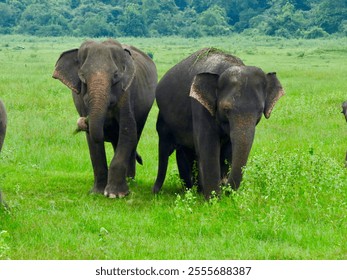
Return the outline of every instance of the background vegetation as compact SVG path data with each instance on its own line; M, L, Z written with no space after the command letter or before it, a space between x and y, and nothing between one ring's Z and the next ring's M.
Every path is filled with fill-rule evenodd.
M195 37L228 35L234 32L239 33L273 35L290 38L294 37L315 38L336 34L340 36L347 36L347 7L346 0L204 0L100 0L58 0L54 1L44 0L0 0L0 34L26 34L40 36L61 36L66 35L99 37L104 36L148 36L153 37L175 35L186 37Z
M4 35L0 37L0 96L7 108L9 121L7 134L0 161L0 186L11 210L0 209L0 259L347 259L347 170L344 166L347 132L345 120L341 113L341 104L346 98L347 49L347 38L304 40L262 36L234 35L226 37L187 39L175 37L160 38L118 38L122 42L132 44L153 54L160 77L172 66L199 48L211 46L221 48L242 58L246 64L259 66L266 72L276 71L286 91L286 95L278 102L269 120L263 119L258 126L254 143L240 191L207 202L195 191L185 191L178 180L177 169L172 156L163 191L156 197L150 192L157 172L157 135L155 129L157 107L153 106L138 149L144 161L144 166L138 166L136 181L131 182L131 196L121 200L112 200L99 195L89 195L93 177L87 146L83 133L72 135L78 118L69 90L58 81L51 78L55 63L61 52L79 46L84 39L67 37L43 38L18 35ZM107 144L109 159L113 149Z

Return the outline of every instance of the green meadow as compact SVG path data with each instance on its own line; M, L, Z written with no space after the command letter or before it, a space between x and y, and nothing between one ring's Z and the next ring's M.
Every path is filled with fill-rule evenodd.
M144 166L137 166L137 178L130 182L131 195L123 199L108 199L101 195L92 195L88 193L94 181L85 134L73 134L78 116L73 104L71 93L63 84L51 78L56 60L63 51L78 47L85 38L43 38L2 35L0 39L0 97L6 106L8 115L8 128L4 146L0 158L0 188L10 209L0 208L0 259L27 260L60 259L184 259L347 259L347 169L344 164L347 147L347 126L341 111L341 103L347 99L347 38L337 38L311 40L239 36L193 39L175 37L161 38L119 38L120 42L132 44L153 55L160 77L171 67L193 52L204 47L217 47L238 56L248 65L255 65L267 72L276 72L286 92L276 105L270 119L263 118L257 127L255 139L240 189L230 194L226 190L221 197L206 201L195 189L187 191L180 183L177 167L172 156L163 190L157 197L151 193L157 170L157 135L155 126L158 108L153 106L138 148L144 162ZM112 155L112 147L106 144L109 161Z

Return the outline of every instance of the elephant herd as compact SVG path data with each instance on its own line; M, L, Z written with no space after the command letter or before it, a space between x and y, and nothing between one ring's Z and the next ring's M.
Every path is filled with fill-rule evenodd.
M56 64L53 76L72 90L73 99L80 117L77 122L78 130L85 131L94 173L94 184L92 192L101 193L110 198L123 197L130 193L126 177L134 177L136 161L143 162L136 150L137 146L149 112L155 99L159 108L157 127L159 138L159 158L158 175L153 187L153 192L158 193L162 187L166 174L169 156L176 150L176 156L180 177L188 189L194 184L193 178L197 176L197 182L205 197L209 198L212 193L220 193L220 182L228 176L227 182L234 190L239 187L242 177L242 168L246 163L252 144L256 127L263 113L268 119L276 102L285 93L275 73L264 73L260 68L247 66L238 58L213 48L202 49L194 53L168 71L158 84L156 66L149 56L133 46L125 45L113 40L108 40L102 43L91 41L84 42L79 49L68 50L61 55ZM104 142L112 142L114 155L108 168L106 160ZM193 168L196 161L198 174L194 174ZM229 175L229 165L233 166Z
M103 42L85 41L79 48L63 52L56 63L53 78L58 79L72 91L73 100L79 116L77 123L77 131L85 131L94 173L94 184L91 192L101 193L110 198L123 197L129 194L128 177L134 177L136 162L143 163L136 149L149 112L155 99L159 108L156 127L159 138L159 159L157 177L152 190L155 194L161 190L166 174L169 156L175 151L180 178L188 189L196 182L207 200L213 194L219 194L221 182L226 182L235 190L239 188L242 178L242 169L246 164L253 142L256 126L264 113L265 118L269 118L277 101L285 93L275 73L264 73L260 68L245 65L241 59L214 48L201 49L187 57L169 70L157 84L158 78L155 64L149 56L137 48L111 39ZM3 141L6 129L6 114L2 103L0 109L0 148ZM114 150L114 155L109 165L107 163L104 142L110 142ZM347 100L343 105L343 112L347 121Z

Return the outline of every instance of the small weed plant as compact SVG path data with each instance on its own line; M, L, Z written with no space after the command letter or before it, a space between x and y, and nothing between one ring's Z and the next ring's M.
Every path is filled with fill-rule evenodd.
M174 211L178 218L185 216L185 215L193 213L193 210L196 204L197 200L197 192L195 187L191 189L186 189L183 195L179 194L176 194L176 197Z
M8 244L8 240L10 236L8 232L6 230L2 230L1 232L0 230L0 260L7 259L9 259L10 248Z

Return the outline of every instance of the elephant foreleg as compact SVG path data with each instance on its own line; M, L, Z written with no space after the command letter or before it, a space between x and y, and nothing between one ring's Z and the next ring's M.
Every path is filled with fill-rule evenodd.
M129 172L136 172L133 170L129 170L130 161L135 166L136 149L137 145L137 136L136 123L134 117L131 113L131 110L127 108L122 108L119 126L119 135L118 142L116 148L115 154L110 164L108 180L104 195L113 198L120 197L124 197L129 194L129 188L126 179Z
M100 193L104 193L105 188L107 184L108 176L108 172L106 156L105 150L104 143L95 143L91 138L87 132L86 135L87 140L92 164L94 173L94 185L91 191L91 192Z
M205 198L209 199L214 192L218 196L220 192L221 171L220 164L220 144L218 139L216 139L215 135L210 135L213 137L201 137L198 145L197 146L198 158L199 172L199 176Z
M220 163L221 141L219 134L219 129L215 121L207 110L196 101L193 100L192 106L193 126L194 144L198 158L199 174L200 181L205 198L208 199L214 194L219 195L220 191L221 171Z

